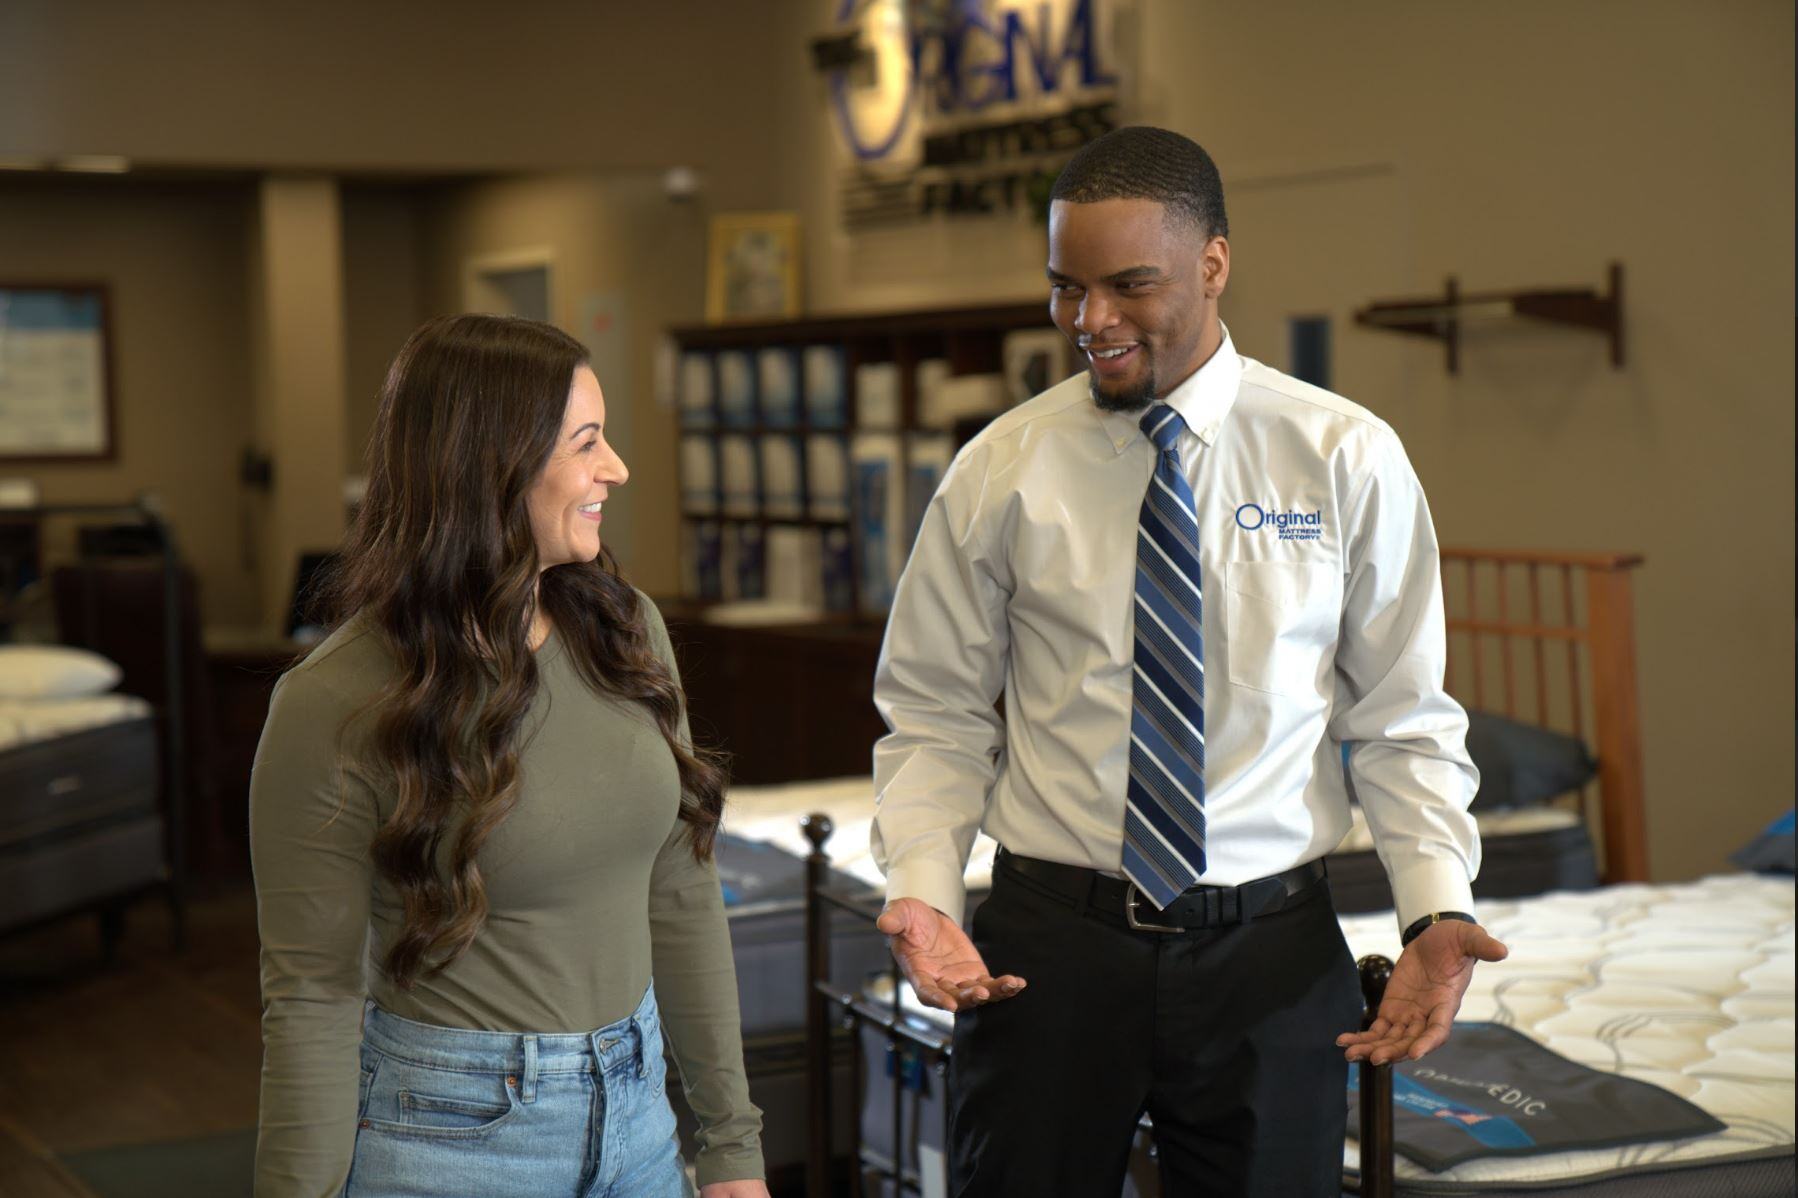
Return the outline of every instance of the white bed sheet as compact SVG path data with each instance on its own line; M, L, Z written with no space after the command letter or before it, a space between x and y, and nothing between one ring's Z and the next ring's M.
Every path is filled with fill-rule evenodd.
M152 706L139 697L120 694L107 694L88 698L67 699L0 700L0 752L79 731L136 718L151 713Z

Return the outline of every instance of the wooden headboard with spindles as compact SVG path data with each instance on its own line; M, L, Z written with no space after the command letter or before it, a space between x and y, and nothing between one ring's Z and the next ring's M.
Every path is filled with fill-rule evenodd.
M1465 706L1573 735L1584 741L1598 761L1597 784L1580 792L1580 811L1599 839L1604 882L1643 881L1648 877L1643 771L1636 668L1631 571L1644 561L1639 555L1537 551L1494 551L1444 548L1441 552L1449 647L1446 688Z

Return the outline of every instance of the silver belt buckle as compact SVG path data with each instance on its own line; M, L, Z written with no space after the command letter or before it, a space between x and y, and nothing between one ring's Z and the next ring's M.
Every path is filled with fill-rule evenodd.
M1141 922L1136 915L1138 901L1141 896L1140 890L1134 883L1130 883L1126 897L1125 910L1127 925L1133 930L1163 933L1182 933L1188 930L1184 928Z

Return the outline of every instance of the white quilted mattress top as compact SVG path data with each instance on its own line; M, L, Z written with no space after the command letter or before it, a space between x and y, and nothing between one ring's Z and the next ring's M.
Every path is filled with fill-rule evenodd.
M1682 1142L1465 1162L1437 1175L1398 1156L1397 1177L1477 1185L1594 1177L1644 1166L1657 1167L1794 1147L1794 888L1792 880L1730 874L1677 885L1629 885L1481 905L1482 920L1512 951L1504 964L1479 966L1459 1018L1510 1025L1570 1060L1658 1085L1700 1106L1729 1126L1723 1132ZM1344 931L1354 954L1398 955L1398 935L1390 912L1343 918ZM1345 1151L1345 1165L1357 1167L1358 1151L1351 1140Z

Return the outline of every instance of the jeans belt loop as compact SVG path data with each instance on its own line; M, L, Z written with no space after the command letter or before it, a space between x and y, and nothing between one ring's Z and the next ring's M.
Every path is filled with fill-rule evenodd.
M534 1035L525 1035L523 1039L523 1050L524 1064L520 1082L520 1100L527 1104L535 1102L538 1073L538 1038Z
M646 1027L647 1021L642 1015L633 1015L632 1022L637 1034L637 1044L636 1049L637 1063L636 1076L640 1079L646 1078L649 1072L648 1055L648 1037Z

